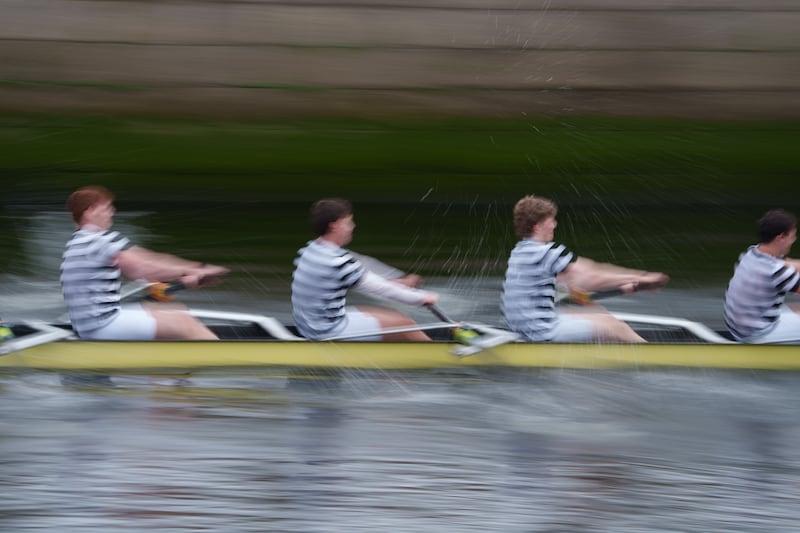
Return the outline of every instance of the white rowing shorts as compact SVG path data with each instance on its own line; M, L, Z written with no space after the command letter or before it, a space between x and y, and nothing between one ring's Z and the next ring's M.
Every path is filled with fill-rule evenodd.
M123 305L120 312L110 323L103 327L81 334L81 339L96 340L154 340L156 336L156 320L141 304L137 303Z

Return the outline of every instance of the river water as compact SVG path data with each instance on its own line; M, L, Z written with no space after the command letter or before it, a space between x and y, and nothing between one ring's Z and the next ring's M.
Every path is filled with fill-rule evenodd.
M68 386L49 373L0 374L0 531L110 531L403 531L628 532L657 531L796 531L800 507L800 402L798 374L777 372L548 370L539 372L383 374L349 373L340 381L294 380L275 375L193 376L183 381L154 377L115 376L113 386ZM237 252L220 248L220 234L175 248L194 217L181 210L182 236L158 233L166 224L152 215L122 210L117 226L144 244L200 258L226 256L237 268L228 285L184 295L191 306L263 312L282 318L288 317L288 268L269 258L282 253L280 246L265 247L255 231L230 233ZM19 241L7 247L12 257L0 279L2 316L57 318L62 312L57 280L58 254L70 230L63 214L54 209L30 214L10 213ZM477 245L448 252L433 265L420 263L411 244L396 244L394 249L371 248L433 271L427 286L443 293L442 307L458 318L496 322L498 278L494 273L448 267L449 262L477 261ZM696 282L676 279L689 268L672 259L674 286L658 294L608 300L610 309L633 312L655 312L718 324L724 275ZM205 211L207 227L225 227L225 216ZM680 244L661 233L651 238L675 251ZM404 226L412 239L424 240L410 222ZM653 258L646 254L632 258L648 264ZM286 246L298 247L294 233Z

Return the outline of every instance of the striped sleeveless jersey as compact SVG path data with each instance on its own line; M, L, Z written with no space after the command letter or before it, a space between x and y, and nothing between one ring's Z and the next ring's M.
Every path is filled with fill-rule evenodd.
M557 314L555 310L556 275L565 270L577 258L564 246L553 242L543 243L526 239L517 243L510 256L503 285L502 312L509 328L530 341L548 341L552 340L557 322Z
M767 333L775 326L787 293L796 291L800 283L800 274L782 260L761 252L753 245L740 255L725 295L724 318L726 326L732 335L738 340Z
M101 231L97 232L80 229L73 234L64 251L60 276L65 302L73 328L79 334L103 327L112 321L120 311L121 271L112 264L114 256L131 245L129 240L115 231Z
M292 297L293 317L300 333L305 337L313 339L336 335L346 327L346 292L357 283L365 273L365 267L344 248L315 241L311 241L299 251L294 263L295 267L292 284Z

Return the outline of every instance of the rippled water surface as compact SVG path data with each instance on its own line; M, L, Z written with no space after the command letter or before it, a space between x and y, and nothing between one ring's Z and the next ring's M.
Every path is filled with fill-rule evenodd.
M3 378L0 384L0 475L5 496L0 501L1 530L112 531L152 529L162 531L795 531L800 504L800 473L797 374L696 372L589 372L551 371L522 375L444 375L346 376L339 382L293 381L277 377L191 378L185 382L118 377L114 387L63 387L56 376L40 374Z

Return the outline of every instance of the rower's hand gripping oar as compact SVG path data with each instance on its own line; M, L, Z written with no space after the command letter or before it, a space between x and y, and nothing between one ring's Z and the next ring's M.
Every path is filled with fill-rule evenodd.
M568 293L557 299L557 303L562 304L580 305L583 306L595 304L599 300L619 296L626 294L623 290L619 288L595 291L590 291L575 287L570 287Z
M176 293L187 288L182 282L159 282L150 284L147 288L147 295L144 299L149 301L168 302L174 300Z
M586 305L592 305L597 301L602 299L625 295L628 295L646 290L657 290L663 287L667 281L654 281L652 282L639 282L634 285L631 290L625 290L621 288L617 288L594 291L585 290L578 287L570 287L568 294L558 299L558 303L563 304Z
M450 318L437 305L429 305L428 308L437 318L454 326L453 333L453 337L455 341L462 345L455 348L452 353L461 357L472 355L487 349L518 340L519 336L515 333L509 331L478 324L469 324L457 322Z
M407 273L395 267L386 264L373 257L351 251L351 255L357 259L368 270L388 280L394 281L410 287L419 287L423 282L422 276Z
M180 281L173 281L171 282L155 282L147 284L144 288L147 293L143 299L148 301L167 302L174 300L176 293L189 288L186 284ZM222 278L217 276L210 276L200 279L197 288L216 285L222 281Z

